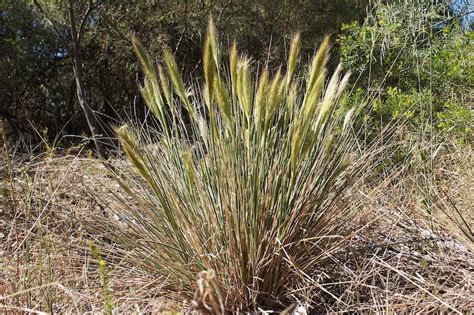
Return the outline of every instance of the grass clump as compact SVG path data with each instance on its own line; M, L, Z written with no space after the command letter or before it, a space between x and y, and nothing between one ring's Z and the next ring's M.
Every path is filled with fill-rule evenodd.
M336 107L349 77L348 73L342 77L339 66L329 78L326 66L330 41L325 38L303 77L298 75L299 34L295 36L291 44L286 72L282 67L275 71L264 68L255 78L251 73L251 62L238 54L235 43L231 48L228 68L222 65L215 29L211 20L204 46L203 59L204 81L201 88L184 84L173 55L168 50L163 53L164 67L155 64L137 39L132 40L145 74L145 80L141 89L144 99L159 122L159 127L132 128L127 125L115 129L126 155L136 171L136 176L120 176L120 185L136 200L136 206L130 206L116 213L125 226L111 230L120 244L127 246L127 259L151 272L168 275L169 285L189 292L199 306L215 312L240 309L255 310L260 307L284 308L299 295L294 290L316 280L318 268L333 250L337 250L352 230L357 205L346 198L345 192L361 170L362 160L349 157L352 147L350 132L352 110L345 115Z

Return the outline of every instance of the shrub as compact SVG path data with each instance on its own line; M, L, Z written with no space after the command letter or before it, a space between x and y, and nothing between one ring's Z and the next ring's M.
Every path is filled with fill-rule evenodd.
M157 119L158 127L133 128L127 125L115 129L123 148L137 176L121 176L119 182L138 204L117 214L127 227L111 229L117 241L128 249L126 257L141 268L168 276L170 285L188 292L197 292L193 299L214 312L262 307L283 307L291 298L292 290L317 278L317 267L343 243L354 227L353 220L357 206L344 198L345 192L361 170L359 160L349 156L352 146L349 133L353 109L343 115L335 109L350 75L341 76L340 66L326 81L329 42L326 37L313 58L304 81L296 73L300 38L298 34L292 40L285 74L281 68L271 75L266 67L256 78L251 73L249 60L239 55L235 43L230 50L229 65L226 72L221 64L215 30L210 21L203 54L204 79L201 90L194 85L186 87L170 50L163 52L164 67L155 64L139 42L134 38L133 44L146 76L141 89L144 99Z
M410 121L412 132L436 134L444 137L449 131L460 137L468 136L472 127L472 116L470 108L470 96L473 84L472 65L473 31L463 30L455 17L445 16L449 4L442 2L406 0L397 2L377 3L362 25L355 22L343 26L343 33L339 38L341 57L345 69L361 72L360 86L374 88L378 91L376 105L369 114L376 120L381 120L385 124L395 119L402 119ZM374 128L376 134L381 128Z

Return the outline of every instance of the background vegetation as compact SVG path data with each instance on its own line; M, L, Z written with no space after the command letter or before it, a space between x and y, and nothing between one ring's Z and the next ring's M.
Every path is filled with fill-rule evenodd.
M374 4L364 23L353 22L342 26L342 33L339 39L341 59L346 68L360 74L357 84L359 88L353 96L356 103L360 101L360 94L366 92L371 95L371 119L365 122L372 133L376 133L391 120L407 119L413 132L418 132L417 136L436 135L444 135L448 132L453 132L460 137L468 135L472 130L472 118L469 106L472 102L473 70L473 32L461 22L466 15L461 14L455 15L449 11L450 6L446 3L425 1L396 1Z
M145 108L137 87L138 64L132 51L130 40L132 33L145 43L151 54L158 56L164 47L169 47L174 52L186 79L202 76L200 63L203 37L209 15L214 15L219 33L224 34L223 45L228 47L233 40L238 40L240 49L256 60L252 67L257 67L258 63L270 63L272 70L286 58L285 48L294 33L299 30L302 35L302 53L309 56L321 41L324 34L337 34L342 23L363 19L368 0L350 1L346 0L330 1L244 1L240 2L224 1L97 1L82 0L71 2L76 16L75 22L78 26L84 18L80 48L85 89L91 107L105 127L119 117L135 116L143 118ZM2 81L0 85L0 114L14 125L13 131L35 134L33 128L41 132L46 129L50 141L58 135L91 135L76 97L76 85L72 67L74 55L72 51L71 22L68 15L69 1L51 1L3 0L0 5L0 43L1 47L0 76Z

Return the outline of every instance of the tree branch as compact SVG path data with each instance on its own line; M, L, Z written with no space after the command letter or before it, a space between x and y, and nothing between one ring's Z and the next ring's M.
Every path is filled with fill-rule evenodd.
M80 22L78 29L78 43L80 44L81 42L84 26L88 18L93 11L93 10L99 6L99 5L97 2L94 6L93 0L90 0L87 7L86 11L83 16Z
M39 3L38 0L34 0L33 3L44 17L49 24L50 24L53 29L57 34L64 47L67 51L70 51L70 48L62 34L51 19L49 17Z

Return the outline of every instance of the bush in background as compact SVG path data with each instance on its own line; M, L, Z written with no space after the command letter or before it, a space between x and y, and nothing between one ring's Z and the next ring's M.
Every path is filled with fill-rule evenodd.
M419 1L405 0L385 4L381 3L375 4L363 25L356 22L342 26L343 32L339 39L341 58L345 68L361 73L358 85L365 88L374 99L369 115L375 132L392 120L404 119L410 123L412 132L444 136L450 134L465 139L472 131L472 118L473 54L473 30L462 28L457 17L448 15L449 7L446 2Z

